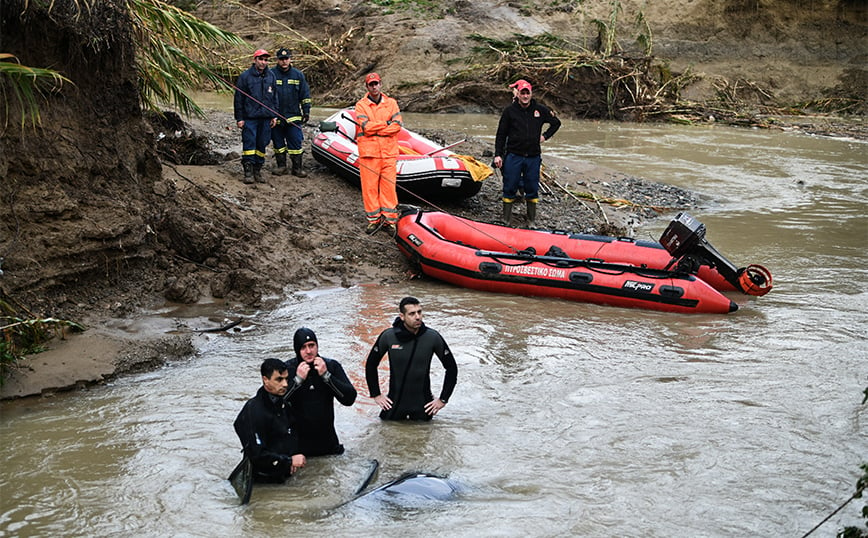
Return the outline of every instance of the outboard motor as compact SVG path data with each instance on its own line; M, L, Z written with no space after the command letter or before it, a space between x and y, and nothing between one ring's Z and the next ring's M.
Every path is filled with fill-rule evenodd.
M661 236L660 243L673 256L666 268L667 270L675 264L676 271L695 274L703 264L716 269L728 282L747 295L761 296L772 290L772 274L761 265L750 265L744 268L737 268L705 240L705 226L686 212L680 212L670 223Z

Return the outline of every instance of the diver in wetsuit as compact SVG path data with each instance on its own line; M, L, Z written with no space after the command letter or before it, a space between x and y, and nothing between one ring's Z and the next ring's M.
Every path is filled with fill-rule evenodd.
M270 358L264 360L260 368L263 385L254 397L247 401L234 422L234 428L241 442L245 456L251 460L253 467L254 481L281 483L306 465L306 458L300 450L295 418L289 405L284 400L288 384L288 371L285 363L278 359Z
M426 326L422 320L422 309L417 298L405 297L399 303L399 314L392 326L381 333L368 356L365 365L366 379L371 396L381 408L380 418L386 420L430 420L448 403L457 381L457 364L443 337L436 331ZM445 377L439 398L434 398L431 389L430 372L431 361L435 353L445 369ZM380 393L378 365L387 353L389 358L389 388L387 396Z
M296 356L287 362L287 367L293 376L285 397L292 405L297 421L301 452L307 457L344 453L344 447L340 443L334 427L334 400L337 399L343 406L351 406L356 398L357 392L338 361L320 356L317 337L311 329L303 327L295 331L293 343Z

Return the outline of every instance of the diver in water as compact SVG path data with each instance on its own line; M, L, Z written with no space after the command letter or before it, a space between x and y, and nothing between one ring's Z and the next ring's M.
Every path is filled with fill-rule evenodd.
M456 385L458 368L455 360L443 337L436 331L426 326L422 320L422 308L417 298L405 297L399 303L399 314L392 326L381 333L371 349L365 363L366 379L371 396L381 408L380 418L386 420L414 420L429 421L446 405ZM445 377L439 397L435 399L431 389L430 366L435 353L445 369ZM389 358L389 388L387 396L380 392L378 365L387 354Z
M297 420L301 452L308 457L344 453L344 447L340 443L334 427L334 400L337 399L343 406L352 406L358 394L339 362L333 359L320 357L317 337L311 329L303 327L294 332L293 344L296 356L287 362L287 367L294 376L287 391L286 398L291 404Z
M282 483L306 465L306 459L300 449L295 417L290 407L284 400L288 384L288 371L285 363L278 359L271 358L263 360L260 370L263 384L254 397L247 401L234 422L234 428L241 442L245 457L252 461L253 479L258 482L269 482Z

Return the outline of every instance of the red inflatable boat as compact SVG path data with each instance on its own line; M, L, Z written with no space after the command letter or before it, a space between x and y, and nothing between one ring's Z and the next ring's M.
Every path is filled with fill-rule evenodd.
M426 275L467 288L532 296L547 296L591 303L685 313L726 313L736 311L738 306L720 291L740 291L753 295L763 295L771 289L771 275L759 265L737 270L704 240L704 227L685 213L679 214L663 234L660 243L602 236L519 229L477 222L438 212L425 212L414 209L404 213L398 223L397 243L400 249L410 260L419 264Z

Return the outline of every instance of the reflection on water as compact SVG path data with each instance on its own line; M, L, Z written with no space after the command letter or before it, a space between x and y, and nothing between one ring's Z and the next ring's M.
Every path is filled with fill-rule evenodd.
M698 190L707 197L708 205L692 213L708 226L708 239L737 265L760 262L774 272L776 288L763 298L733 297L742 308L731 316L677 315L477 292L426 281L289 294L279 308L257 317L255 329L239 334L196 335L200 356L90 390L39 401L4 402L0 426L4 447L0 469L0 536L88 535L191 536L268 536L280 533L401 536L418 530L444 535L703 536L802 535L850 496L867 449L865 411L859 405L866 380L866 237L866 158L865 144L764 131L567 122L546 151L603 164L633 174ZM301 325L315 329L322 354L341 361L360 393L353 408L336 408L337 429L348 453L314 460L288 486L256 486L251 504L241 508L225 477L239 459L239 444L230 424L243 403L259 386L258 366L265 356L289 357L292 334ZM363 362L375 338L395 319L397 300L408 293L422 298L426 321L445 336L459 361L459 383L449 406L430 424L382 424L364 383ZM370 508L345 505L374 458L382 462L377 485L413 469L447 474L463 488L456 500L435 506ZM493 137L494 116L407 116L413 125L461 129ZM858 520L856 508L843 510L822 528L822 537ZM642 233L657 238L666 222L651 223ZM436 393L444 374L435 359L432 378Z

